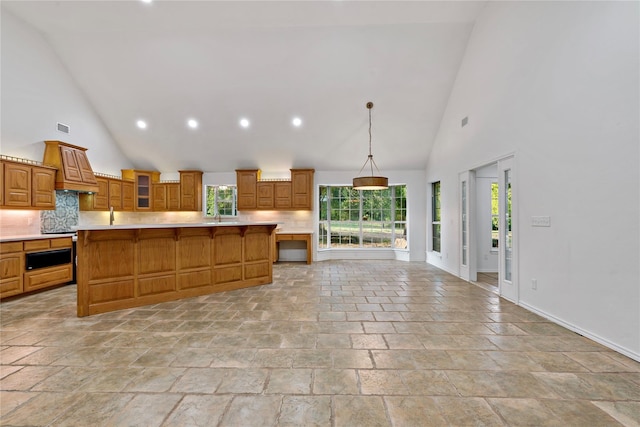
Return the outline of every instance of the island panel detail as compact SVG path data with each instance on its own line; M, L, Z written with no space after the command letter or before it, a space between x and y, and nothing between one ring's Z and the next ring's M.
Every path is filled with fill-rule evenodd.
M272 237L277 224L222 226L210 225L183 227L175 227L78 230L78 271L77 278L78 286L77 313L79 317L236 289L272 283Z

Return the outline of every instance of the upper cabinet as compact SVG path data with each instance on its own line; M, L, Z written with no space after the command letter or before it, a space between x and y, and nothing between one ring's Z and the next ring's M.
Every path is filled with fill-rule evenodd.
M237 210L257 210L257 182L260 177L260 171L256 169L252 170L236 170L237 180Z
M180 206L180 210L187 211L202 211L202 177L203 173L201 171L189 170L183 170L179 171L180 175L179 202Z
M96 192L99 190L97 181L91 167L86 154L86 149L81 147L59 141L45 141L45 149L43 163L57 169L55 184L55 189L62 190L70 190L90 192Z
M153 196L152 183L159 182L160 173L155 171L146 171L127 169L122 171L122 177L126 180L132 180L134 183L134 211L153 211Z
M129 169L122 169L122 178L100 174L96 176L99 189L97 193L80 193L80 210L109 210L111 206L117 211L157 212L164 211L198 211L202 209L202 171L180 171L180 181L160 181L160 172Z
M237 205L238 210L312 210L313 202L313 183L314 169L291 169L291 180L260 180L260 170L256 169L250 170L236 170L237 180L237 192L238 196Z
M5 158L1 160L0 176L1 174L0 186L1 200L0 207L14 209L34 209L51 210L55 209L55 179L56 169L41 165L36 162L28 160L15 159L9 160Z
M313 192L313 181L314 169L291 169L292 187L292 208L297 209L312 210Z

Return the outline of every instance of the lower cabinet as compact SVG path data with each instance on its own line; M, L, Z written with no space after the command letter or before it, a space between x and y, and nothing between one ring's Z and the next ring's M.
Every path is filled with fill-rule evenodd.
M73 280L73 264L72 241L71 237L60 237L7 242L0 243L0 299L32 291L68 283ZM31 264L26 261L32 257L35 261Z

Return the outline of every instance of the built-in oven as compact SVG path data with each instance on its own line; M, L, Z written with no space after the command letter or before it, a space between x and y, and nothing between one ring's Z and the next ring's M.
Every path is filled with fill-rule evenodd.
M51 232L44 232L41 234L68 234L72 236L72 248L66 250L70 250L71 254L69 259L71 260L72 266L72 282L76 284L77 262L77 254L76 250L77 232L75 231L53 231ZM70 261L66 261L59 264L68 263ZM49 250L43 252L54 252ZM37 252L33 254L43 253L41 252ZM55 253L51 255L56 256ZM58 264L52 264L55 265L60 265ZM28 264L27 269L28 271Z
M28 271L60 265L67 264L72 262L72 248L65 248L61 249L58 249L27 253L25 257L26 269Z

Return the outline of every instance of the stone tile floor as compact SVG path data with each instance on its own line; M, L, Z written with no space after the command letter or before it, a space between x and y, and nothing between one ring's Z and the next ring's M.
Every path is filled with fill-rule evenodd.
M0 308L0 425L11 426L432 426L448 425L583 426L640 425L640 364L497 297L495 293L470 284L424 263L348 261L274 265L274 284L82 318L75 317L76 287L72 285L1 303Z

